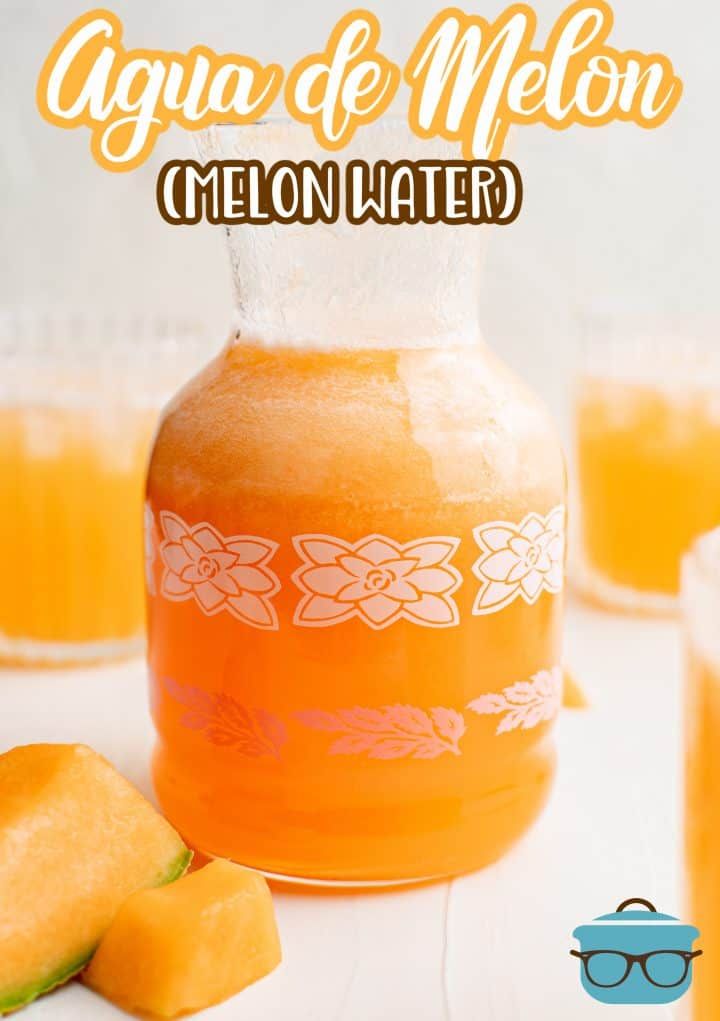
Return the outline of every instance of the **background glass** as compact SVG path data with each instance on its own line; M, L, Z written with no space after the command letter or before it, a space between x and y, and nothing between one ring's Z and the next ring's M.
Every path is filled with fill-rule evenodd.
M575 549L574 579L583 593L598 603L631 611L669 613L676 609L682 556L697 537L720 523L720 357L715 342L685 338L681 335L629 333L625 336L599 335L588 341L575 393L575 434L579 529Z
M3 570L0 580L0 658L6 661L60 663L126 656L142 650L145 627L142 526L145 476L148 451L161 405L206 355L197 333L189 324L124 320L57 311L46 313L7 313L0 320L0 528Z

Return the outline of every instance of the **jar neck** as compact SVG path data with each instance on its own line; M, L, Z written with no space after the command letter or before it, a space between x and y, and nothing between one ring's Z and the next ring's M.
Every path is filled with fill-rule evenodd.
M248 226L228 230L229 250L235 286L235 327L240 334L267 346L361 349L459 347L477 344L479 336L478 297L482 252L477 236L462 227L439 225L386 226L337 224L333 230L319 225Z
M228 344L233 345L249 345L270 350L352 351L407 350L453 350L483 347L485 342L477 322L468 323L467 327L444 332L430 330L420 322L411 333L405 328L401 334L395 334L385 329L375 331L369 330L360 334L355 330L351 334L339 323L332 327L327 323L323 323L322 329L294 332L273 323L264 323L244 318L241 312L236 311L232 318Z
M441 223L390 224L370 220L357 225L342 215L333 223L245 223L226 228L235 293L236 325L242 337L270 346L359 349L462 347L478 343L478 293L483 256L490 235L488 227ZM227 125L199 133L202 158L255 159L267 167L286 159L324 161L328 154L319 148L304 125L284 121L271 121L245 128ZM384 161L456 158L455 144L442 140L421 141L404 123L384 118L358 132L349 146L333 155L344 174L351 160Z

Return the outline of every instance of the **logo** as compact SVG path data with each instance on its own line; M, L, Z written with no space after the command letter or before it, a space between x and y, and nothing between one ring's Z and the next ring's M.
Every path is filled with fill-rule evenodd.
M659 913L650 902L641 898L632 898L619 905L615 912L601 916L588 924L576 928L572 935L580 942L580 950L573 949L569 953L580 960L582 985L591 997L605 1004L666 1004L676 1001L689 989L692 979L693 961L702 954L702 950L692 950L692 943L701 935L696 927L684 924L675 917Z

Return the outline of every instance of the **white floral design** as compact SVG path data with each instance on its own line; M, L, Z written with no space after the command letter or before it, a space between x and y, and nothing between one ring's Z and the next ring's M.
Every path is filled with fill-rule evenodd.
M468 708L481 715L503 715L496 729L496 734L500 735L518 729L528 730L542 723L551 721L558 715L562 700L563 680L561 668L556 666L548 670L543 670L533 675L529 681L521 681L503 689L502 693L491 693L482 695L468 704Z
M457 538L433 537L400 544L381 535L371 535L354 544L322 534L295 536L293 543L304 564L293 574L294 583L305 593L296 610L294 623L308 627L326 627L357 617L373 629L382 629L403 618L416 624L436 628L451 627L459 622L458 606L451 597L463 581L460 572L449 563L460 542Z
M474 529L474 536L483 553L473 566L473 571L482 583L473 607L473 614L482 615L499 611L519 597L532 606L544 591L555 595L562 590L563 580L565 508L559 505L545 517L532 513L528 514L519 525L501 521L492 522Z
M270 598L280 589L280 581L272 570L266 567L279 545L273 541L255 536L233 536L225 538L211 525L205 522L190 527L175 513L164 511L159 514L163 538L160 547L160 555L165 567L161 585L161 594L172 602L194 599L204 613L209 616L226 610L239 620L256 628L274 630L278 628L277 614Z

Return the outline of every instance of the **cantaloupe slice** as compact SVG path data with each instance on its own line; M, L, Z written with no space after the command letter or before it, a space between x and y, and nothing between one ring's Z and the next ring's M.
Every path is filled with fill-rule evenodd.
M129 782L104 759L84 745L24 745L0 755L0 1014L23 1006L82 970L123 901L136 890L169 882L186 871L191 855L177 834Z
M165 888L136 893L125 902L104 937L83 978L87 984L123 1009L169 1018L221 1002L272 971L282 959L271 894L262 875L224 860L217 860Z

